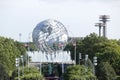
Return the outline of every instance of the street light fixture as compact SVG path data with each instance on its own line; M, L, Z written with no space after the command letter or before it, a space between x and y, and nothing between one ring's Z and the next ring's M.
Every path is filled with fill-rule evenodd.
M93 58L93 72L95 75L95 66L97 66L97 57L95 55Z
M19 76L20 78L20 74L19 63L19 58L16 58L15 64L16 62L16 66L18 69L18 80L20 80Z
M87 66L88 54L86 54L85 57L85 65L87 68Z
M93 58L93 62L94 66L97 66L97 57L95 55Z

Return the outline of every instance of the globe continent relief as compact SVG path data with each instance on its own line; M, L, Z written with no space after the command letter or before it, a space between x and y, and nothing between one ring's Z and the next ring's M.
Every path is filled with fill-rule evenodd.
M33 41L36 45L37 47L40 51L50 53L55 51L62 50L64 49L67 43L68 37L68 33L66 29L62 23L56 20L50 19L46 20L45 20L37 24L37 25L34 29L32 35Z

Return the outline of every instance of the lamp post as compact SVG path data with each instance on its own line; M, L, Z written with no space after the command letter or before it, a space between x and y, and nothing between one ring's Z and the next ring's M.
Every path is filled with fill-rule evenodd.
M28 37L28 46L27 44L28 48L29 49L27 49L29 53L30 49L30 45L31 39L30 41L32 32L29 32ZM28 71L29 69L29 55L27 53L27 61Z
M73 43L74 49L74 54L75 64L73 65L76 65L76 42Z
M15 61L16 65L17 69L18 67L18 80L20 80L19 76L20 78L20 74L19 65L19 58L16 58L16 63Z
M80 66L80 61L82 58L82 56L80 52L79 55L79 64Z
M39 71L40 69L40 74L42 74L42 62L40 62Z
M21 56L22 66L22 76L24 76L24 63L23 56Z
M93 58L93 72L95 75L95 66L97 66L97 57L95 55Z
M87 64L88 56L86 53L85 58L85 65L87 68Z

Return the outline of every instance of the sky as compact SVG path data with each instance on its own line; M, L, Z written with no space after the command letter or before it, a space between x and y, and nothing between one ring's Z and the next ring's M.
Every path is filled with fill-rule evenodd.
M94 32L98 34L98 28L93 25L96 25L94 24L99 22L99 16L102 15L108 15L110 16L110 20L111 21L107 22L107 37L111 39L120 39L120 0L0 0L0 36L5 36L3 37L11 38L15 40L20 40L25 42L30 40L32 39L31 35L33 30L39 22L40 22L47 19L54 19L60 21L66 28L68 30L69 36L78 37L84 37L89 34ZM19 37L19 34L21 34L21 37Z

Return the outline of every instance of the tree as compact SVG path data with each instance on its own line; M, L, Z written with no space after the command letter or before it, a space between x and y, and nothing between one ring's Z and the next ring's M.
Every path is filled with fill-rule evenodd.
M91 34L85 37L82 41L83 46L82 44L80 51L81 49L81 53L86 54L88 54L90 59L94 59L92 58L97 54L94 54L98 52L94 49L94 46L98 43L100 43L108 41L108 39L103 37L99 37L97 34L93 33L91 33Z
M20 55L24 55L26 53L26 49L24 45L22 43L15 41L14 43L17 48L20 52Z
M4 38L5 37L0 37L0 63L4 66L5 70L9 73L10 76L12 72L12 71L15 67L15 61L16 57L20 57L21 54L25 54L26 50L25 52L23 45L22 47L21 44L17 42L12 39Z
M95 33L93 33L89 35L80 40L76 41L77 45L76 43L76 50L77 54L76 58L77 56L77 61L80 61L78 60L79 58L79 53L82 53L82 57L85 57L85 54L88 54L90 59L91 61L95 55L96 56L98 57L98 65L100 61L101 62L109 62L115 70L118 75L120 75L120 64L119 66L120 60L120 39L119 41L115 40L111 40L106 38L97 36ZM66 46L67 49L65 50L69 50L71 53L71 57L74 61L74 48L71 43Z
M94 47L97 43L106 42L109 40L107 38L96 36L98 35L94 33L90 33L92 34L86 36L86 37L80 39L76 39L76 52L77 62L79 58L79 53L82 53L82 57L85 57L85 54L88 54L90 59L92 60L94 56L95 56L97 52L94 48L96 47ZM66 50L71 52L71 57L73 61L74 59L74 47L72 43L72 42L68 44L65 49Z
M24 69L24 77L22 74L22 68L20 68L20 80L44 80L44 78L42 74L40 74L39 70L35 67L28 67L30 68L26 67ZM12 77L14 80L18 80L18 72L17 74L18 70L16 68L13 72Z
M99 67L99 69L97 71L98 79L101 80L115 80L116 76L116 74L114 70L111 65L107 62L102 62L98 65Z
M120 47L117 43L112 40L108 40L110 41L99 43L97 43L94 47L95 52L96 50L96 54L98 57L98 62L109 62L110 64L111 65L112 65L115 70L117 74L120 74L120 64L119 66L120 60Z
M15 66L15 58L20 55L20 52L14 44L14 41L11 39L1 37L0 41L1 39L0 44L0 63L4 65L4 69L5 68L7 72L11 73L12 70Z
M5 69L3 65L1 63L0 65L0 80L9 80L9 78L8 74Z
M81 51L82 49L83 44L82 40L84 39L81 38L77 39L77 37L74 41L74 37L73 40L69 42L66 46L64 50L66 51L70 51L71 55L70 53L71 57L71 58L73 61L75 57L74 53L75 55L75 46L73 45L75 41L76 44L76 60L77 58L76 63L79 64L79 53L83 51Z
M65 73L64 74L64 79L67 80L95 80L96 78L94 74L93 75L92 70L82 65L75 65L77 66L74 65L72 66L68 66Z

